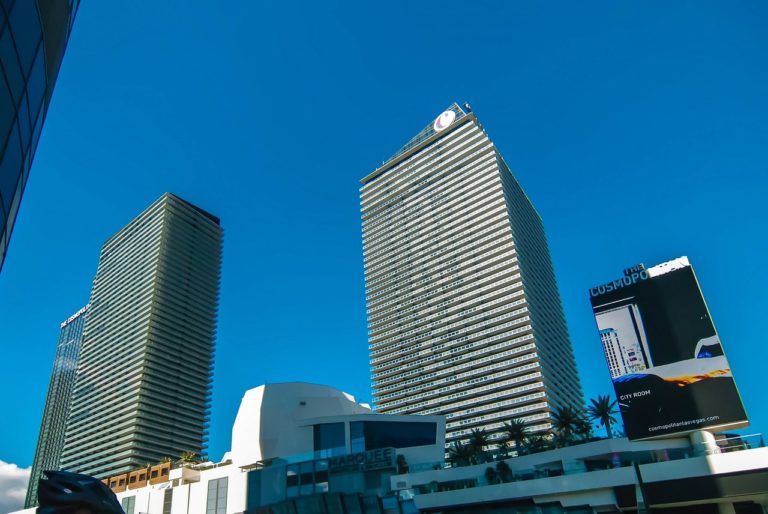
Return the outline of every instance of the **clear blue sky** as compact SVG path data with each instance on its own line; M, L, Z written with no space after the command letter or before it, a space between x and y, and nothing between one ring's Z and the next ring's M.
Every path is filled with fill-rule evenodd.
M752 431L768 430L764 393L766 290L768 158L768 4L764 2L496 2L330 2L83 2L69 45L0 282L4 422L0 424L0 459L27 467L32 460L60 322L87 302L101 243L163 192L169 190L220 216L225 229L223 271L210 446L216 460L228 449L231 425L244 390L266 382L301 380L333 385L369 402L370 395L357 182L454 101L469 101L543 217L586 396L613 393L589 305L588 288L618 276L625 267L688 255L695 267L753 423Z

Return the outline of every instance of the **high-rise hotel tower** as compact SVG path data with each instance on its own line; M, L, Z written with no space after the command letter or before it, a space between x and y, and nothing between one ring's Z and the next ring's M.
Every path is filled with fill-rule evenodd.
M62 469L84 473L101 478L122 473L190 451L202 452L207 436L219 289L222 229L218 218L167 192L103 245L92 289L72 403L61 460Z
M60 333L50 380L35 454L26 495L25 508L37 506L38 481L43 475L43 471L59 469L60 458L63 445L66 425L70 409L70 402L76 379L76 373L82 342L83 331L88 306L86 305L60 324Z
M396 414L444 414L447 418L447 443L466 438L473 428L484 428L494 441L505 423L515 418L524 419L530 431L548 428L552 411L559 406L581 407L583 397L541 219L518 182L468 106L452 105L380 167L362 180L361 200L370 356L375 404L378 412Z

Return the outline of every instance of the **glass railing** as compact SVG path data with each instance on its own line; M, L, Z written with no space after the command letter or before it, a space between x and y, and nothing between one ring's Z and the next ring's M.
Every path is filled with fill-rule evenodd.
M630 447L624 451L601 455L589 456L573 459L578 465L563 467L562 461L554 456L549 465L525 469L511 469L509 463L514 457L498 452L489 451L482 454L483 462L474 463L469 466L481 470L476 477L431 482L427 484L420 484L399 492L404 499L415 495L478 487L496 484L531 480L629 467L636 463L640 465L680 460L718 454L742 451L765 447L765 441L762 434L732 436L718 439L712 443L702 443L681 448L642 449L633 452ZM439 469L437 462L431 465L410 465L409 473ZM559 448L545 452L557 452ZM451 467L446 462L445 467Z

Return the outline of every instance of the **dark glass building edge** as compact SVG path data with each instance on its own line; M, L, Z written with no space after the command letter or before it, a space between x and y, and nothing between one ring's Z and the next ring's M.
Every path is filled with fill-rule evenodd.
M45 404L25 502L25 508L37 506L38 482L44 470L58 470L63 447L66 424L70 409L71 399L75 384L80 351L82 346L83 332L88 305L87 305L62 323Z
M29 177L29 172L68 39L80 0L0 0L0 270L5 259L11 234L17 215L20 202Z

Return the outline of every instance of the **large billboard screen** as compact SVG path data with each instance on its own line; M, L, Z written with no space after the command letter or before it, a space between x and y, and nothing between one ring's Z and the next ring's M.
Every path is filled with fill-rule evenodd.
M695 274L686 257L682 257L647 269L641 265L626 270L621 278L591 289L590 294L593 310L627 435L631 439L649 438L689 432L702 429L718 430L740 428L749 424L727 360L699 287Z

